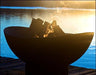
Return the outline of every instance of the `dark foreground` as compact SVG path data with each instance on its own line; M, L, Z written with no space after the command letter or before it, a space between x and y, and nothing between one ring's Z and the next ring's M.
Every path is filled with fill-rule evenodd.
M10 58L0 57L0 75L25 75L25 63L20 60L21 59L14 59ZM96 70L92 69L81 68L79 67L69 66L68 74L69 73L68 75L96 75Z

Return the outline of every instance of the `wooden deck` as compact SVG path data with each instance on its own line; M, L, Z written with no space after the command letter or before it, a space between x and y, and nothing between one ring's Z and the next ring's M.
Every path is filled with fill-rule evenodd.
M23 62L19 59L14 59L10 58L0 57L0 75L25 75L25 63ZM69 67L69 74L67 75L96 75L96 70L92 69L87 69L78 67L70 66Z

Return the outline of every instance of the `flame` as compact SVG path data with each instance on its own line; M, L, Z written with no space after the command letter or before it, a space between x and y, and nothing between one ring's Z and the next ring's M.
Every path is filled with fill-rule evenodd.
M56 24L56 21L54 20L51 25L50 23L47 27L45 34L43 36L44 38L49 37L47 36L51 33L54 33L54 28Z
M34 38L39 38L39 35L35 34Z

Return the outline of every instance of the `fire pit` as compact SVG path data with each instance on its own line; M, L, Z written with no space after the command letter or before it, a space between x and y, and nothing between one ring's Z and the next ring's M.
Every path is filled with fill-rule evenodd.
M29 28L25 27L9 27L5 28L4 32L5 34L6 39L8 43L8 44L13 52L21 59L25 62L26 62L26 75L36 75L40 74L45 75L67 75L68 73L68 65L75 61L82 56L89 46L93 37L93 32L80 33L76 34L71 34L65 33L61 30L60 29L58 25L56 25L56 21L53 21L52 24L51 24L47 22L43 23L44 22L40 19L33 19L31 26ZM39 27L36 31L36 28L38 25ZM45 24L45 26L43 25L41 24ZM39 26L42 25L41 27Z

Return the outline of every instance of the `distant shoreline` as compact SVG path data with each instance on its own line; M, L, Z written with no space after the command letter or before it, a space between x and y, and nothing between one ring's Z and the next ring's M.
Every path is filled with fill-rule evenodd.
M58 7L51 7L53 8L49 7L32 7L26 6L28 7L24 6L0 6L0 9L43 9L47 10L45 9L52 10L57 10L55 9L64 10L76 10L89 11L94 11L96 9L86 9L74 8L70 8L60 7L56 8Z

